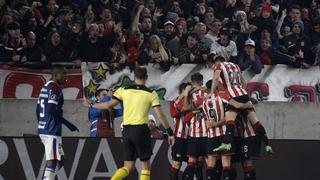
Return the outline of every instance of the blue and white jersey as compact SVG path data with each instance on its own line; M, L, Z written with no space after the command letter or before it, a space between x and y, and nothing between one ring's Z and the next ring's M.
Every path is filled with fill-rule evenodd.
M90 137L97 137L98 135L97 130L98 132L98 121L102 121L104 120L106 124L107 127L108 125L108 128L113 128L113 119L114 117L118 117L123 115L123 110L122 105L120 109L115 109L112 111L97 109L93 108L89 108L88 111L88 116L90 123L91 121L90 133ZM102 102L107 102L111 100L111 97L107 96L105 96L101 101ZM98 101L94 102L96 103L100 103L100 101ZM110 114L111 113L113 114Z
M40 134L44 134L57 136L61 136L62 125L61 120L63 113L62 107L64 103L64 99L62 91L59 86L58 84L53 81L48 81L42 88L38 98L37 105L36 114L37 112L38 126L38 133Z

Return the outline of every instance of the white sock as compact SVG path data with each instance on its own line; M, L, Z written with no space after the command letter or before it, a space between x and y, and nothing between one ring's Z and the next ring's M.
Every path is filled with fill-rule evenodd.
M46 166L43 178L43 180L54 180L55 178L55 168L47 167Z

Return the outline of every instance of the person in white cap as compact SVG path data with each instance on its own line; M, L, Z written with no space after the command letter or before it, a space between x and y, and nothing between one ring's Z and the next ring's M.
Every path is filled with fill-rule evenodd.
M245 45L243 54L241 54L238 60L238 64L241 70L243 71L248 69L249 71L255 73L253 74L257 74L261 73L262 65L260 58L255 52L255 42L251 39L249 39L245 41Z

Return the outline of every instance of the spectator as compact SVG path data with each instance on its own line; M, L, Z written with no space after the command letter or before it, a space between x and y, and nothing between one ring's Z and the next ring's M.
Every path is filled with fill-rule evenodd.
M144 42L144 37L142 33L137 33L133 35L132 34L126 42L126 46L128 54L128 62L127 60L128 65L131 70L134 70L137 63L140 58L140 56L143 51L145 47L143 46Z
M206 37L212 40L213 43L215 41L218 40L219 33L222 26L222 23L217 19L215 19L212 23L210 27L210 29L206 35Z
M306 64L304 63L313 64L314 62L314 57L311 51L310 50L310 43L309 39L305 36L303 32L304 30L304 25L302 21L298 21L293 23L292 32L292 34L282 39L282 52L296 57L297 60L298 58L301 65L299 66L309 66Z
M194 28L194 29L198 36L200 40L200 43L202 43L207 47L209 48L213 42L211 39L206 36L207 30L206 25L204 23L200 22L201 23L197 23Z
M4 62L13 62L17 63L20 62L24 62L27 60L25 56L24 48L25 44L25 40L20 33L20 25L16 22L9 22L6 29L7 32L4 37L2 44L0 44L0 51L1 57L0 55L0 60Z
M313 19L313 31L311 35L311 48L312 52L316 54L315 61L314 65L320 65L320 17Z
M228 61L236 62L237 52L237 47L235 42L231 40L230 39L229 29L228 29L224 27L220 31L219 38L218 40L213 42L211 46L210 53L220 55L226 59Z
M104 53L106 48L104 44L104 42L103 38L99 37L99 28L97 24L91 24L90 26L87 34L85 34L80 43L79 52L80 56L82 61L94 62L98 62L102 60L105 55Z
M254 22L253 23L257 28L258 29L253 29L253 31L256 30L258 34L259 33L262 31L262 27L268 26L267 27L271 28L269 29L275 29L275 25L276 25L274 20L273 19L272 12L272 8L270 4L271 3L265 2L262 7L262 15L260 17L256 18Z
M115 133L114 128L114 118L118 117L123 115L123 108L118 109L104 110L89 108L88 111L88 115L90 123L91 121L90 133L90 137L114 137ZM95 94L95 99L96 97L95 103L106 102L110 101L110 100L112 96L112 90L98 89Z
M187 31L186 22L184 18L181 18L176 21L175 34L174 38L171 40L167 41L166 46L170 51L172 56L172 63L177 64L179 63L178 56L178 51L180 47L181 42L181 38L185 35Z
M170 21L168 21L164 23L164 32L163 36L165 37L167 42L171 41L175 36L175 31L174 27L175 27L174 23Z
M188 63L193 63L202 64L206 62L207 56L209 53L209 49L201 43L199 43L200 40L197 34L198 33L193 32L186 34L186 42L182 41L181 44L182 44L179 49L178 56L179 61L181 64Z
M150 63L154 63L159 65L161 70L166 71L167 71L170 69L171 59L171 54L169 50L163 47L163 46L160 39L157 35L152 35L150 38L150 45L143 54L141 58L140 59L139 64L143 65L146 64Z
M104 25L104 31L103 35L105 36L111 33L114 25L115 23L112 16L111 11L110 9L106 8L102 10L99 14L100 20L101 18L100 23Z
M26 45L25 50L26 58L28 62L44 62L46 57L44 56L43 51L37 44L37 38L34 32L31 31L27 33L26 38Z
M260 49L259 53L260 59L263 65L270 65L283 64L290 65L294 66L295 64L296 58L293 56L288 55L284 53L281 53L277 51L272 48L272 43L271 39L262 39L260 42Z
M209 7L205 13L204 18L204 22L208 28L215 20L216 19L214 15L214 11L213 8L210 7L210 9Z
M46 61L49 62L67 62L69 61L67 53L65 49L65 47L62 42L61 37L59 33L55 31L49 33L44 49L44 53L46 57Z
M239 59L238 64L242 71L249 69L249 72L253 72L255 74L259 74L261 73L262 65L260 59L260 58L255 52L255 42L251 39L249 39L245 42L244 53L240 55Z

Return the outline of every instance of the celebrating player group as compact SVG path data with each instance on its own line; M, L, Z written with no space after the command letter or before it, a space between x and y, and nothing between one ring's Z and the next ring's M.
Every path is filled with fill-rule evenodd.
M179 173L183 160L188 164L182 175L183 180L203 179L212 180L235 180L237 175L233 163L241 163L244 171L244 180L255 180L256 176L252 161L259 158L261 142L265 143L266 152L271 155L273 151L269 144L265 129L258 119L250 99L245 89L246 84L239 67L231 62L227 62L222 56L216 55L207 57L214 63L213 68L214 72L213 78L204 85L201 73L196 73L191 76L191 83L182 83L179 87L179 96L170 102L170 114L174 121L174 129L170 128L166 117L161 110L158 96L156 92L149 89L145 86L148 76L146 68L142 67L137 67L134 72L134 84L129 87L122 87L116 90L111 100L107 102L92 104L84 98L83 105L88 108L109 109L121 103L124 109L123 122L124 166L117 170L111 180L121 180L128 176L134 168L136 159L139 158L141 162L140 180L149 180L151 172L150 158L152 154L152 150L149 130L147 126L149 111L152 107L167 132L169 144L172 145L172 158L173 162L170 168L170 180L179 180ZM63 95L59 84L65 83L66 73L62 67L54 67L52 73L52 79L41 90L37 103L38 131L45 148L47 163L43 179L53 180L56 173L63 164L63 153L61 141L61 124L65 125L72 131L79 130L62 116ZM205 175L202 167L206 167Z
M254 110L253 105L245 89L246 84L239 67L235 63L225 61L223 56L209 56L214 63L213 67L214 73L212 80L208 81L205 88L203 85L203 77L199 72L192 75L190 84L182 83L179 88L180 95L175 100L170 102L170 113L174 120L174 129L175 143L172 148L172 156L173 162L170 171L170 180L178 180L180 168L183 161L187 161L188 164L182 175L183 180L203 179L212 180L234 180L237 176L236 172L232 165L235 163L241 163L244 171L244 180L255 180L256 178L253 161L259 158L261 142L265 143L266 150L267 154L272 154L273 150L269 144L265 129L258 119ZM206 174L203 176L203 166L206 162Z

